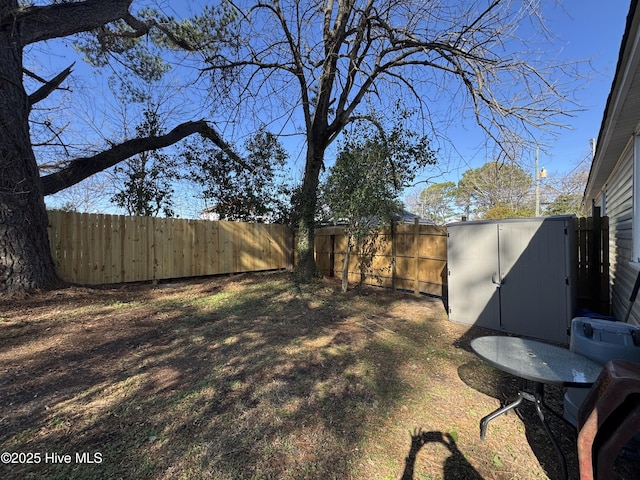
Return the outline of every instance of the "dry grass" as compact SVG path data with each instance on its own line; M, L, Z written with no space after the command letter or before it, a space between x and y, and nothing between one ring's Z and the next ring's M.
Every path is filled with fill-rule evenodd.
M492 421L485 442L479 439L478 421L514 389L514 380L487 367L468 350L469 339L487 332L449 323L441 301L370 288L357 289L344 296L330 280L307 286L295 285L286 273L213 278L165 284L120 286L100 289L74 288L39 294L20 301L4 301L0 306L0 452L40 453L39 463L0 465L1 478L94 479L417 479L515 479L556 478L557 459L531 409ZM566 450L572 478L577 478L574 437L570 428L552 418L551 422ZM634 464L618 460L618 478L633 478ZM561 392L551 392L551 402L560 408ZM81 454L100 463L81 463L75 454ZM64 455L70 455L70 463L61 463Z

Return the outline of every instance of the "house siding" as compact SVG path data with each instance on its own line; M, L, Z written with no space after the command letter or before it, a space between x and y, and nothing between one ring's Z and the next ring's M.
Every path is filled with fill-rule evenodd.
M609 218L610 235L609 240L610 276L610 292L612 315L617 319L623 319L626 311L629 299L638 271L629 265L632 259L633 191L633 166L632 143L631 139L617 165L607 181L605 188L602 194L606 200L606 213ZM640 306L636 305L629 320L636 324L640 318Z
M603 205L603 213L609 217L610 287L611 311L616 319L623 320L628 309L630 298L640 267L640 142L636 137L640 135L640 9L638 0L632 0L630 6L620 48L616 70L605 108L596 143L596 147L584 196L585 202ZM635 301L629 321L638 324L640 319L640 301Z

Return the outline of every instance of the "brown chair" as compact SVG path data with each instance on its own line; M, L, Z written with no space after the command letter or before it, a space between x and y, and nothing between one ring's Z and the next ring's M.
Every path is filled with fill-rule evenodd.
M640 363L618 360L612 360L606 364L578 411L578 453L580 480L607 480L613 478L613 465L619 452L640 430Z

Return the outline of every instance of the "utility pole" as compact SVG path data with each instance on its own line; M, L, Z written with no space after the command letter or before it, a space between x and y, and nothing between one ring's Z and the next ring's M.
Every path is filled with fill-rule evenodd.
M540 203L539 180L539 149L540 148L536 147L535 156L535 215L536 217L540 216Z
M547 173L543 166L543 168L539 170L539 149L540 148L536 147L535 158L535 215L536 217L540 216L540 178L546 178Z

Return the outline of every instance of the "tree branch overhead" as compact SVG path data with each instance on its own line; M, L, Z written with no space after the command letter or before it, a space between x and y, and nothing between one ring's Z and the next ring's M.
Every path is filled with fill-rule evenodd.
M44 85L37 90L29 96L29 103L30 107L46 98L55 90L60 87L63 81L72 73L72 69L75 64L75 62L72 64L57 75L52 79L48 81L44 81Z
M132 156L145 151L160 149L174 144L190 135L197 133L210 140L228 155L231 159L248 168L244 162L237 154L220 136L216 130L203 120L182 123L166 134L161 136L137 138L125 141L93 156L74 159L59 171L42 177L43 192L45 196L56 193L97 173L111 167Z
M14 28L19 31L19 39L23 47L36 42L57 38L64 37L78 33L95 29L124 17L128 13L132 0L86 0L81 2L59 3L43 6L32 6L20 8L16 11L0 20L0 29Z

